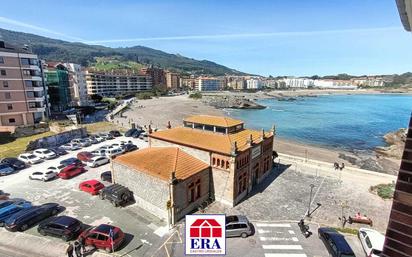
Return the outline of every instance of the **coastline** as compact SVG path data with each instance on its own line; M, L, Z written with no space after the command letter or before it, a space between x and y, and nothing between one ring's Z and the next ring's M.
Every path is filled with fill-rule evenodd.
M131 122L143 127L151 124L152 128L165 129L169 121L173 127L181 125L184 118L191 115L203 114L210 115L227 115L223 109L218 109L209 105L203 101L191 99L186 95L156 98L145 100L139 100L134 102L129 109L124 112L122 116L116 116L113 122L125 128L131 128ZM356 154L342 149L338 149L298 142L288 139L275 137L274 146L274 150L285 154L322 161L343 163L347 166L366 169L391 174L396 174L399 168L400 160L375 154ZM274 96L268 96L263 94L239 93L240 94L246 94L254 99L271 98ZM298 94L308 93L299 91ZM312 94L316 92L308 92ZM292 92L297 94L297 91Z

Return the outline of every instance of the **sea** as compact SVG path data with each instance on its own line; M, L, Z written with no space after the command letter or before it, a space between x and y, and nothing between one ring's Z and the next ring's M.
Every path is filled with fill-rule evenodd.
M259 110L226 109L227 114L232 117L243 120L248 128L269 130L275 124L277 137L307 144L336 149L336 148L348 151L371 151L378 146L385 146L386 144L383 138L385 134L408 126L412 110L412 95L392 94L363 94L361 95L322 95L315 97L297 97L289 101L273 99L265 99L256 101L267 108Z

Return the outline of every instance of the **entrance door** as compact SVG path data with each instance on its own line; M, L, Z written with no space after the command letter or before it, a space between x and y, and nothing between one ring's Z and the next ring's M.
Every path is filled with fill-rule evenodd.
M257 181L259 173L259 163L257 163L253 166L252 177L252 187L256 185L257 183Z

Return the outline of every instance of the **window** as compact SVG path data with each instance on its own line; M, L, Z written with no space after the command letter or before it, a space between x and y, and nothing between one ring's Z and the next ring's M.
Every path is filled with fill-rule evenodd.
M10 92L6 92L5 95L5 99L11 99L11 93Z
M11 104L7 104L7 108L8 110L12 110L13 109L13 105Z
M8 81L3 81L3 87L9 87Z
M7 75L6 70L0 70L0 74L3 76L6 76Z
M27 80L25 82L26 87L32 87L33 85L33 81Z
M29 109L30 108L36 108L36 103L34 102L28 102Z
M30 70L23 70L23 75L28 76L32 75L31 74Z
M200 180L199 178L196 182L196 199L199 199L201 196L201 187Z
M217 159L217 166L220 166L220 159Z
M372 248L372 244L368 236L365 237L365 242L368 247L368 248Z
M0 57L0 64L4 64L4 58L2 57Z
M21 58L21 64L24 65L30 65L30 61L29 58Z
M195 192L194 185L192 182L189 186L188 197L188 202L190 203L194 202L195 196Z
M9 123L15 123L15 118L9 118Z
M27 97L30 98L34 98L34 92L32 91L28 91L27 93Z
M229 169L229 161L226 161L226 169Z
M212 160L214 161L212 161L212 165L216 165L216 158L214 156Z

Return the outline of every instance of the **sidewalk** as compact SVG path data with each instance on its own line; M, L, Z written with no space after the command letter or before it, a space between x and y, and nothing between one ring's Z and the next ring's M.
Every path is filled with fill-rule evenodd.
M3 250L9 252L13 252L19 256L25 256L48 257L64 257L68 256L65 253L68 244L62 241L57 241L56 239L48 237L41 237L30 235L26 233L17 232L13 233L5 231L0 231L0 254ZM117 254L109 254L101 252L96 252L88 256L95 257L103 257L114 256Z

